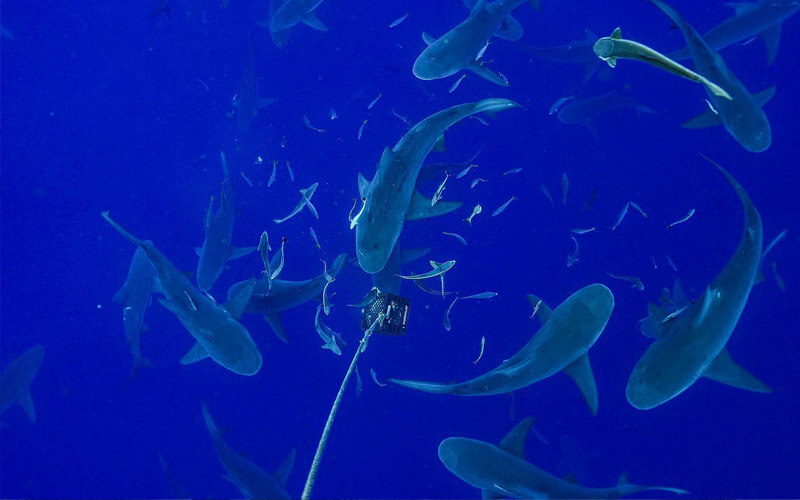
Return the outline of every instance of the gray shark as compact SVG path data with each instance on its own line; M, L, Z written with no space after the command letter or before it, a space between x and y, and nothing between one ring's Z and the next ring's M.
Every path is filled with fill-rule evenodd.
M288 342L284 328L281 322L280 313L284 311L298 306L320 295L328 281L324 273L316 277L301 281L293 281L278 279L269 280L265 277L255 282L249 301L244 310L249 313L262 314L267 322L279 338L285 342ZM348 262L348 255L340 254L333 262L328 272L330 276L335 278L341 270ZM228 291L228 297L232 298L237 296L249 287L249 281L243 281L232 285Z
M761 37L765 44L767 51L767 60L770 65L775 59L779 45L782 23L797 12L800 8L799 0L762 0L751 2L735 2L727 4L735 9L735 14L713 28L703 35L703 39L712 50L718 51L731 45L744 42L756 36ZM692 56L687 46L668 55L675 59L686 59Z
M209 291L221 274L227 261L244 256L255 251L255 247L236 248L232 244L233 225L235 220L234 199L234 192L224 152L220 151L220 154L224 175L221 191L220 206L216 213L213 212L213 198L206 215L205 222L205 238L202 246L196 250L199 257L196 276L198 287L203 292Z
M384 150L373 179L369 182L360 173L358 181L360 195L366 202L356 227L356 247L359 264L366 273L374 274L385 266L401 232L405 221L427 218L448 213L458 208L462 203L442 201L435 204L415 190L417 179L423 161L438 139L450 126L471 115L483 112L491 114L520 106L512 101L505 99L486 99L478 102L459 105L440 111L426 118L411 128L395 146Z
M762 152L769 148L771 141L771 131L769 122L761 108L771 96L770 92L763 93L757 98L750 94L744 86L733 73L729 71L721 57L706 44L694 28L690 25L670 6L659 0L649 0L680 28L687 42L696 71L725 89L733 100L726 99L706 90L714 109L705 114L707 124L716 122L723 124L726 129L746 150L753 152ZM702 121L699 116L693 121L697 127Z
M413 73L418 79L431 80L443 78L453 75L463 70L469 70L493 83L504 86L510 85L505 76L490 69L482 57L491 37L495 35L509 14L526 0L497 0L488 4L486 0L476 0L467 19L446 33L438 39L434 39L427 34L423 34L423 39L428 46L416 59L413 66Z
M599 114L625 108L633 108L639 113L653 114L655 111L632 98L632 97L620 94L614 91L597 96L586 97L570 101L560 109L557 116L562 123L567 124L585 124L593 135L597 136L595 120Z
M277 470L272 473L267 472L232 449L224 440L220 432L208 411L206 405L202 403L202 412L207 429L211 437L220 460L226 472L225 478L235 485L239 490L244 498L283 499L291 498L285 487L286 480L293 467L296 452L293 448L289 455Z
M302 23L316 30L323 31L328 31L327 27L320 21L314 10L325 0L287 0L279 5L270 4L271 12L269 27L274 42L279 48L283 48L287 44L289 31L293 26Z
M660 486L643 486L630 483L625 474L621 476L616 486L609 488L591 488L582 486L548 473L527 461L524 454L525 442L534 420L529 418L517 424L501 442L499 446L478 440L461 437L450 437L443 440L438 447L438 456L445 467L460 479L474 487L481 489L484 498L616 498L646 490L658 490L681 494L689 493L682 489Z
M37 374L42 362L45 350L42 345L36 345L11 362L0 375L0 417L12 406L16 403L21 407L32 423L36 424L36 414L30 392L30 385Z
M597 413L598 404L596 386L588 355L588 351L602 332L613 310L614 299L610 290L602 284L592 284L578 290L552 311L536 297L528 295L531 304L538 304L538 313L543 326L522 349L495 369L465 382L448 384L408 380L388 379L395 384L426 392L467 396L482 396L508 393L528 386L551 376L560 371L567 373L578 385L593 415Z
M123 309L123 322L127 345L133 356L133 365L129 379L133 379L143 367L153 364L141 354L140 345L140 335L144 327L144 316L151 302L151 296L156 286L156 272L146 253L141 248L137 248L134 254L125 283L119 291L113 296L113 301L122 305ZM144 243L153 245L149 240Z
M513 41L517 41L524 35L524 31L520 23L510 14L508 14L493 35L494 36L506 40ZM462 2L467 9L471 12L478 0L462 0ZM534 8L538 10L538 5L534 4Z
M260 96L258 85L258 78L256 70L254 58L251 51L246 65L240 81L238 90L233 102L236 113L237 126L240 132L247 132L258 114L260 110L276 102L277 98L264 98Z
M549 47L536 47L524 45L522 47L539 58L556 63L577 64L587 65L584 74L583 83L585 84L596 71L600 64L599 60L593 51L593 47L598 38L593 32L587 29L585 32L585 38L581 40L575 40L565 45Z
M762 245L762 228L760 216L744 189L726 170L716 165L733 187L744 207L745 221L741 241L727 264L710 284L701 298L682 307L679 303L673 311L663 310L649 304L649 317L644 320L650 326L642 329L658 337L650 346L635 366L627 384L626 395L629 402L638 409L651 409L672 399L684 391L702 376L739 388L760 392L770 392L769 388L734 362L725 348L745 305L758 270ZM681 293L676 291L674 299L680 300Z
M386 264L382 270L372 275L373 284L381 293L399 294L400 288L403 280L399 277L402 273L402 265L416 260L424 256L430 252L431 248L411 249L406 249L395 246Z
M246 329L238 320L250 299L255 283L252 279L246 287L226 304L218 305L204 293L200 292L174 264L149 241L143 241L133 235L112 219L107 211L102 213L103 218L125 238L143 250L154 267L159 284L159 290L166 298L159 298L160 303L167 309L174 313L197 342L181 360L182 364L190 364L209 357L222 366L235 373L243 375L254 375L260 370L262 362L261 354Z

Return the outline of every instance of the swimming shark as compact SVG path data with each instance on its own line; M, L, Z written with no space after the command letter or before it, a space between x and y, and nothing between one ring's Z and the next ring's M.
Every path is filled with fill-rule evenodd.
M653 408L670 400L683 392L702 376L735 387L758 392L770 392L769 388L733 361L725 347L743 311L759 267L763 237L760 215L742 186L725 169L715 164L731 185L741 201L744 211L744 227L740 243L726 265L706 289L705 293L693 303L677 304L670 310L649 304L649 316L644 321L650 325L642 331L657 337L634 367L626 388L627 399L635 408L644 410ZM682 292L675 292L673 298L682 303Z
M565 124L585 124L591 133L596 137L597 133L596 126L594 121L599 114L624 108L633 108L639 113L655 114L656 112L647 106L640 103L631 97L617 93L615 90L598 96L586 97L570 101L559 110L557 115L560 121Z
M280 316L281 312L298 306L320 295L328 281L324 273L316 277L301 281L293 281L278 279L269 280L266 276L256 281L248 302L244 309L246 313L262 314L269 325L281 340L288 343L287 337ZM342 269L348 262L348 254L340 254L335 258L327 272L330 277L335 278ZM244 281L233 284L228 291L228 298L236 297L249 287L249 281Z
M517 41L524 35L524 31L520 23L509 13L503 20L497 30L493 34L493 36L506 40L513 41ZM471 12L478 0L462 0L462 2L467 9ZM537 9L538 11L538 5L532 4Z
M402 273L402 265L416 260L426 255L430 252L431 248L411 249L406 249L395 246L386 264L382 270L372 275L373 284L377 289L383 293L388 293L398 295L403 281L400 277Z
M578 290L553 310L534 296L528 295L529 302L539 305L537 314L542 322L540 330L515 354L496 368L482 375L464 382L448 384L409 380L389 379L393 383L425 392L466 396L482 396L508 393L528 386L551 376L560 371L567 373L578 385L593 415L597 413L598 402L596 386L588 355L588 351L602 332L613 310L614 298L610 290L602 284L592 284Z
M713 108L689 122L692 128L720 124L747 150L753 152L762 152L769 148L771 141L771 131L769 122L761 107L773 96L770 89L753 96L727 67L721 57L707 45L694 28L683 19L680 14L667 4L659 0L649 0L680 28L687 42L697 72L724 88L733 100L726 99L707 90Z
M224 174L220 198L220 205L215 214L213 210L213 197L205 218L205 238L202 247L197 248L196 252L199 257L196 275L197 286L203 292L209 291L221 274L227 261L244 256L255 251L256 247L248 247L238 248L232 245L233 224L235 219L234 200L234 192L224 152L220 151L220 155Z
M116 303L122 304L123 310L123 323L127 345L133 356L133 365L129 379L133 379L144 366L152 366L152 363L141 354L140 345L140 335L144 327L144 316L151 302L151 296L157 285L156 280L156 272L146 253L141 248L137 248L134 254L125 283L112 299ZM145 241L146 244L153 244L149 241Z
M609 488L589 488L552 475L527 461L524 452L526 439L532 426L533 418L527 418L516 425L501 442L499 446L473 439L461 437L450 437L443 440L438 447L438 457L446 468L460 479L474 487L481 489L483 498L616 498L646 490L655 490L666 491L678 494L687 494L687 491L673 487L636 485L629 482L625 473L620 477L616 486Z
M726 4L735 9L735 14L708 31L702 38L712 50L717 51L734 44L739 44L758 36L764 41L767 51L767 63L771 65L776 56L780 40L782 23L797 12L800 8L800 2L796 0L761 0L752 2L734 2ZM672 59L686 59L691 57L689 48L685 47L669 54Z
M522 45L523 48L538 57L545 60L558 63L577 64L582 64L586 65L583 80L584 85L596 71L600 64L600 61L593 51L593 47L598 38L591 30L586 29L584 39L579 40L575 40L565 45L549 47L538 47Z
M154 267L159 285L159 290L166 298L159 298L159 302L177 317L197 342L180 361L184 364L190 364L209 357L217 363L235 373L243 375L254 375L260 370L262 363L261 355L247 330L238 320L248 303L255 284L254 279L226 304L219 305L193 285L185 275L176 268L174 264L149 241L144 241L136 237L111 218L108 211L104 211L101 216L126 239L143 250Z
M269 23L269 28L274 42L279 48L283 48L288 40L289 29L298 24L302 23L316 30L323 31L328 31L328 29L316 15L315 10L324 0L287 0L282 3L278 2L274 4L270 3L271 13Z
M0 375L0 417L12 406L16 403L21 407L32 423L36 424L36 415L30 391L30 385L37 374L42 362L45 351L43 345L36 345L11 362Z
M493 83L504 86L509 86L507 78L503 75L490 69L483 55L491 37L496 33L511 12L526 0L496 0L489 4L486 0L476 0L467 19L437 39L423 32L423 39L427 46L414 62L412 73L421 80L431 80L444 78L455 74L463 70L469 70Z
M236 486L244 498L283 499L291 498L286 489L285 483L293 467L296 453L293 448L283 463L271 474L232 449L224 440L206 406L203 402L202 411L207 429L211 437L220 460L226 472L225 478Z
M366 200L363 211L356 226L356 246L358 262L364 271L371 274L378 272L385 266L401 232L405 221L427 218L448 213L460 207L460 202L441 201L433 205L431 200L420 194L415 188L422 163L434 144L447 128L468 116L483 112L491 114L520 106L514 102L506 99L487 99L477 102L457 105L438 112L424 119L409 130L393 148L385 148L373 178L370 182L360 173L358 179L360 197Z

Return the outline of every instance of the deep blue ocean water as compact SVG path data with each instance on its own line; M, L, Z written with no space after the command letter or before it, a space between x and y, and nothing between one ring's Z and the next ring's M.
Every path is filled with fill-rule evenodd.
M254 245L265 228L274 243L287 236L285 279L304 279L321 273L321 259L356 251L347 216L357 192L357 172L371 177L383 149L399 140L408 128L391 110L415 122L448 106L497 96L516 100L523 108L502 112L486 126L468 119L446 133L447 152L430 154L429 161L465 161L482 148L473 174L448 181L444 199L465 201L455 214L405 224L401 246L432 248L430 255L405 269L423 273L429 260L457 260L444 285L463 294L497 291L495 299L455 303L450 332L441 323L450 299L430 295L405 282L402 292L413 303L406 337L373 336L359 363L363 392L348 386L321 465L314 495L321 498L475 498L481 493L449 473L436 457L438 442L451 435L497 443L522 417L532 416L549 445L529 438L528 461L560 477L572 472L587 486L611 486L625 470L634 482L685 487L693 497L795 497L800 496L797 356L800 301L798 159L797 90L800 17L786 21L776 62L769 67L761 40L720 51L728 65L752 93L775 84L778 92L765 109L773 130L773 146L763 154L748 153L723 129L684 130L678 124L706 109L702 87L637 62L620 60L615 70L604 66L582 87L583 66L540 61L523 47L562 45L591 30L603 37L620 25L625 36L665 51L681 47L682 35L648 2L544 1L540 13L523 4L515 14L526 32L518 43L493 38L485 55L512 83L505 89L469 74L454 92L447 92L458 77L429 82L415 79L410 66L423 48L422 31L438 36L467 17L461 2L325 2L316 10L329 32L294 27L287 48L278 50L257 22L267 18L267 2L172 0L170 16L147 17L156 2L2 1L2 24L15 39L2 38L0 132L1 145L0 368L37 343L45 346L45 359L31 389L38 416L34 426L17 406L3 414L0 438L0 498L157 498L175 495L159 464L158 453L169 463L172 477L194 498L240 497L223 472L200 412L204 400L230 445L266 470L274 470L294 447L298 455L286 489L299 498L328 411L362 333L356 302L372 287L368 275L351 265L331 286L335 306L327 322L346 338L342 357L320 348L313 301L282 314L290 344L281 343L259 316L245 314L243 321L263 354L263 368L253 378L237 375L208 360L186 367L177 361L195 342L173 314L154 301L141 336L142 353L154 363L127 384L132 361L123 336L121 307L110 300L125 278L134 248L100 218L105 209L135 234L152 240L180 269L195 270L209 196L219 197L221 149L227 154L237 198L234 244ZM738 199L726 180L698 152L725 166L749 192L763 219L765 244L785 228L789 235L768 255L764 282L754 288L728 346L733 358L773 388L773 394L750 393L701 379L677 398L650 411L634 410L623 393L632 368L651 341L637 327L647 308L679 276L690 295L697 298L727 261L741 237L742 213ZM538 328L524 294L534 292L554 307L581 286L604 282L615 294L616 310L590 354L599 390L599 414L593 418L573 382L561 373L509 396L462 398L374 385L369 376L448 381L472 378L513 355ZM598 116L593 134L583 125L565 125L547 110L559 97L599 95L614 89L657 111L647 115L628 108ZM279 100L259 113L247 132L238 130L232 100L252 56L261 95ZM673 2L702 33L733 12L719 2ZM210 293L222 301L228 286L262 271L257 253L232 262ZM306 210L284 224L273 224L297 203L299 190L317 181L318 221ZM594 226L598 230L580 237L579 261L568 269L565 257L573 251L570 228ZM634 211L612 232L620 208L631 199L648 211L646 220ZM646 287L641 292L606 272L639 276ZM470 226L462 221L477 202L485 209ZM277 181L267 189L272 159L280 160ZM490 213L513 195L520 198L495 218ZM561 205L561 173L569 177L567 204ZM688 222L667 231L666 225L697 209ZM600 194L592 207L576 216L594 189ZM774 261L787 289L779 289L770 264ZM458 232L469 242L464 246L441 231ZM543 183L557 200L552 206L539 189ZM409 18L390 30L387 25L407 12ZM319 251L308 234L310 225L320 238ZM325 133L305 127L303 114ZM290 161L296 180L290 181L284 161ZM473 365L484 336L486 351ZM488 181L469 189L475 175Z

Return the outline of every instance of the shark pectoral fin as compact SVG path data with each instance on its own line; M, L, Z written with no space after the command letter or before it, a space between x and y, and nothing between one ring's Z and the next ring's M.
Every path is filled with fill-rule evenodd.
M180 363L186 365L195 363L200 361L210 356L209 355L205 348L199 343L195 343L189 351L180 359Z
M126 299L128 294L127 287L123 286L121 289L116 292L112 298L113 303L122 304L124 303Z
M718 114L710 109L707 109L702 113L681 124L681 128L695 129L718 126L723 124Z
M774 97L776 89L775 86L771 86L753 95L754 99L761 108L770 101Z
M760 380L733 361L727 349L723 348L719 354L703 372L703 376L710 379L733 387L756 392L767 393L771 393L772 389Z
M241 257L245 256L255 251L258 248L253 246L247 247L237 247L231 246L226 257L226 260L230 260L237 259Z
M495 84L503 86L509 86L509 83L506 77L501 73L493 71L485 64L481 61L474 61L466 68L468 69L477 75Z
M437 152L446 152L447 148L445 142L444 134L441 134L436 140L433 146L432 151Z
M323 31L328 31L328 29L317 16L315 11L312 11L303 18L301 22L312 28L316 30Z
M273 475L278 482L282 485L285 485L288 477L292 470L295 460L296 454L296 450L294 447L284 461L273 473Z
M463 202L445 201L438 201L435 205L431 206L431 199L426 197L415 191L410 203L406 216L406 220L415 220L424 219L446 214L459 208Z
M233 318L237 320L240 319L245 309L249 303L255 284L255 279L251 278L245 286L227 302L223 306Z
M587 352L562 370L574 380L583 395L592 414L596 416L598 409L598 398L596 384Z
M429 46L435 43L436 39L429 34L425 32L424 31L421 35L424 42L427 46Z
M523 420L513 427L511 431L507 434L499 444L499 448L524 460L526 459L524 450L527 437L534 422L533 417L528 417Z
M641 333L647 337L656 339L661 337L665 329L663 321L667 314L659 307L652 303L648 303L648 316L639 321Z
M527 298L529 302L534 309L539 320L542 325L548 320L552 312L552 309L538 297L532 294L528 294Z
M371 181L369 181L360 171L358 177L358 185L359 195L362 199L367 197L369 193L371 185Z
M36 422L36 414L32 398L28 387L19 394L17 402L32 423L35 424Z
M768 29L760 33L760 36L765 44L767 52L767 64L770 65L774 62L778 49L780 41L781 31L782 24L779 23Z
M265 313L264 316L265 321L266 321L275 333L284 343L288 343L287 336L281 321L280 314L278 313Z

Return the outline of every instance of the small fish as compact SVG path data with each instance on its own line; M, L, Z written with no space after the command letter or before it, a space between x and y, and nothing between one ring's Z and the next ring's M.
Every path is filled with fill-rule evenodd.
M650 258L652 264L655 270L659 269L658 268L658 264L657 266L655 259L653 255L651 255Z
M407 125L409 126L413 126L415 124L412 122L406 117L398 113L392 108L390 108L391 113L396 117L402 121Z
M471 363L476 364L479 362L483 355L485 347L485 336L482 336L481 340L481 344L480 351L478 358Z
M284 237L282 239L281 247L279 251L277 264L275 265L270 278L272 280L276 279L280 274L284 266L285 254L285 244L288 240L288 238Z
M548 115L552 115L559 111L562 106L574 98L574 96L570 96L566 97L563 97L554 102L549 109Z
M292 169L289 161L287 160L286 159L285 163L290 179L291 182L294 182L295 179L293 169Z
M370 374L372 379L374 383L381 387L384 387L388 384L382 383L380 383L377 378L376 371L375 373L374 369L370 368Z
M788 230L785 229L780 233L769 243L765 249L762 254L762 261L766 255L772 250L774 246L786 236Z
M350 228L351 230L355 228L357 224L359 219L364 211L366 204L366 198L361 198L362 206L358 213L352 218L352 213L357 203L357 199L354 199L354 204L352 208L348 217L350 224Z
M667 225L667 229L670 229L676 225L683 223L687 221L694 215L695 211L695 209L690 209L686 216L674 222Z
M364 119L358 131L357 138L359 141L361 140L364 128L368 120L369 119Z
M470 189L474 189L476 185L477 185L481 182L487 182L487 180L482 178L477 178L473 180L470 185Z
M277 160L273 160L272 163L272 171L270 176L268 182L267 186L270 187L275 182L277 173Z
M610 277L617 279L629 281L632 285L632 288L642 291L644 290L644 286L640 279L636 276L622 275L617 275L607 272Z
M449 316L451 310L454 305L459 298L460 297L456 296L452 303L448 306L445 312L443 320L443 324L446 331L450 331L451 329L451 324Z
M389 28L393 28L397 26L405 21L409 14L410 13L407 13L402 16L394 20L389 26Z
M503 174L501 175L505 176L519 173L520 172L524 169L521 168L516 168L503 172Z
M662 321L662 324L666 323L670 320L677 316L681 313L688 308L689 304L688 304L684 306L683 306L664 317Z
M327 132L323 129L313 126L310 121L306 115L303 115L303 121L306 127L314 131L321 133Z
M318 183L313 183L309 188L300 190L301 195L301 199L291 212L286 217L279 219L273 219L274 222L279 224L288 220L298 214L304 207L308 207L310 212L318 219L318 215L316 210L310 202L313 195L317 188Z
M463 300L474 299L490 299L495 297L499 294L496 292L484 292L476 294L475 294L465 297L460 298Z
M400 278L410 280L420 280L440 276L448 271L455 265L456 261L452 260L441 263L432 260L429 262L433 269L424 273L413 275L398 275Z
M324 259L320 259L323 264L323 277L325 278L326 282L330 282L334 279L328 272L327 268L327 264L325 260Z
M565 206L566 204L567 196L569 185L569 181L566 172L562 173L561 181L562 195L562 205Z
M573 236L571 236L575 247L573 254L567 256L567 267L571 267L573 265L578 261L579 245L577 239Z
M441 200L445 186L450 174L447 172L445 172L445 178L437 189L433 196L431 200L431 206L434 206L437 202Z
M284 136L282 136L280 144L281 148L285 148L287 144L286 137Z
M677 267L671 258L670 258L669 254L665 254L666 256L666 258L673 271L677 272L678 271Z
M327 290L330 284L336 280L331 277L331 279L327 280L325 285L323 289L322 300L323 310L326 316L330 314L331 305L328 299Z
M476 164L470 164L470 165L461 170L456 176L456 179L459 179L463 177L468 174L471 169L480 166Z
M589 228L575 228L571 229L572 232L576 234L580 235L595 231L597 227L593 227Z
M777 266L775 261L771 261L771 267L773 272L773 276L779 289L783 292L786 292L786 287L784 282L777 270Z
M270 260L268 254L271 249L268 240L268 235L266 230L261 234L258 247L258 250L261 256L264 267L263 275L267 278L270 289L271 287L271 277L272 273L270 264Z
M611 230L615 230L626 216L630 204L629 202L624 205L619 214L615 223L611 228Z
M636 203L632 201L629 201L630 206L637 210L644 218L648 217L647 213Z
M719 113L708 99L704 99L710 111L715 115L719 115Z
M382 93L379 93L377 97L372 100L369 104L367 108L369 110L371 110L377 102L381 99L382 95Z
M338 116L337 112L332 108L330 108L329 111L329 117L331 121L336 119Z
M547 187L543 184L542 185L541 183L540 188L542 192L550 202L553 207L554 205L554 201Z
M342 355L341 350L336 341L341 335L331 329L323 323L320 313L322 312L322 305L318 305L315 317L315 328L318 334L325 343L322 346L323 349L328 349L337 355Z
M482 208L480 204L477 204L473 209L472 213L471 214L468 218L464 219L467 222L471 224L474 217L482 212Z
M511 197L511 198L499 207L492 213L492 217L494 217L504 212L510 203L518 199L514 196Z
M412 282L421 290L431 295L442 296L442 293L439 291L435 291L430 288L426 285L425 285L424 281L416 280ZM444 296L451 295L456 292L444 292Z
M257 156L255 162L253 162L257 165L259 165L263 163L263 158L261 156Z
M441 233L443 234L454 237L456 239L461 243L466 246L467 245L467 241L460 235L456 233L444 232Z
M535 304L532 312L530 316L531 320L532 319L535 317L538 312L540 308L542 303L542 299L539 299L537 303Z
M318 250L322 250L316 233L313 227L309 227L309 232L313 241L314 241L315 245Z
M240 172L241 175L245 181L251 188L255 186L254 185L252 181L246 176L244 172Z
M448 93L452 93L455 91L466 76L466 74L462 74L450 88Z

